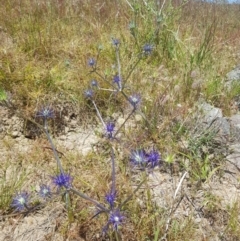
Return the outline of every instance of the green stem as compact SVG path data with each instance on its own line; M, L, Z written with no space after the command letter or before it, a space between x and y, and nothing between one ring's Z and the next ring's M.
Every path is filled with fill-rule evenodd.
M122 82L121 69L120 58L119 53L119 49L120 48L116 47L116 56L118 68L119 83L119 90L122 91Z
M94 100L92 100L92 102L96 111L99 118L102 123L103 127L106 128L106 125L103 120L99 110L97 107L97 106Z
M101 204L95 200L89 197L82 193L71 187L72 188L68 189L77 195L85 199L86 200L91 202L101 209L105 212L109 212L110 211Z
M133 196L140 188L145 182L147 179L147 178L146 176L143 180L137 187L129 197L128 195L128 197L124 202L123 201L119 207L120 210L122 206L123 207L128 201L132 199Z
M44 130L48 140L50 144L54 154L54 156L56 160L61 173L64 173L63 168L61 164L61 162L58 156L54 145L51 137L48 131L47 125L47 121L48 120L44 119Z
M121 129L132 115L135 111L137 109L134 108L130 114L128 116L123 123L119 128L115 134L114 134L113 138L115 138L117 134L118 134Z

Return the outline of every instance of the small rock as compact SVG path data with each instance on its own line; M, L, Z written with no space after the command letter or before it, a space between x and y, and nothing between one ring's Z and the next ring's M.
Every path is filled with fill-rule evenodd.
M92 151L92 148L88 146L87 147L83 147L81 150L81 154L84 156L85 156L90 152Z
M232 125L236 126L236 127L240 128L240 115L238 114L231 116L229 119Z
M216 134L215 138L224 142L224 143L229 139L231 132L230 123L229 123L227 118L223 117L222 110L219 108L217 108L205 102L204 102L200 105L200 109L202 112L202 118L201 116L202 122L202 127L205 128L210 128L211 126L211 130L215 132Z
M69 142L65 142L64 145L65 146L67 150L73 150L74 148L74 144L73 143L68 141Z
M65 126L64 131L66 133L70 132L69 131L69 127Z
M120 127L125 121L125 119L121 117L119 117L119 120L118 118L117 122Z
M229 90L231 90L235 83L238 83L240 80L240 65L237 66L231 71L226 75L227 80L225 84L225 87Z
M206 124L210 124L217 118L221 118L223 117L222 110L211 105L205 102L200 106L200 107L203 112L204 116L205 116L204 121L208 123Z
M228 155L226 159L232 164L232 165L228 167L228 170L234 172L236 172L238 168L240 171L240 144L234 144L236 145L232 145L231 144L230 149L232 153L229 155Z
M61 135L60 137L59 135L59 140L62 141L66 140L66 135Z
M136 114L135 117L136 122L139 123L143 120L142 116L140 114Z
M11 135L13 138L16 138L20 136L20 135L19 131L13 131Z
M231 82L236 80L240 80L240 65L237 66L231 71L227 74L227 80Z

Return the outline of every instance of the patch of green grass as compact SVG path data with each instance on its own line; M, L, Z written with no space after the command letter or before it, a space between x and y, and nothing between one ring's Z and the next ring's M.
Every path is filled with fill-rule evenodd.
M13 166L8 165L5 168L1 168L2 176L0 182L0 205L1 215L6 214L10 209L13 196L16 195L16 192L21 190L26 178L26 174L23 169L22 171L18 170L21 168L16 168Z
M239 205L238 201L236 202L235 202L230 206L228 207L228 211L229 217L225 232L228 237L232 237L232 239L237 239L237 237L239 237L240 230L239 229Z

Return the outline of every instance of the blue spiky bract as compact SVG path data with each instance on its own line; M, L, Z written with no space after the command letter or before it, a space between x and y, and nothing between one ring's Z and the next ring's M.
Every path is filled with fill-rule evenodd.
M65 187L64 188L68 189L72 186L72 182L73 178L69 175L71 174L61 173L60 174L53 177L52 178L53 183L59 188Z
M143 149L139 149L139 150L132 151L131 155L130 156L130 160L134 167L135 166L136 166L143 170L147 169L151 170L158 166L160 166L162 160L161 155L157 150L154 150L154 149L149 152L147 152Z
M162 159L161 158L161 154L157 151L153 149L154 150L150 151L147 155L148 163L149 168L155 169L154 168L160 165Z
M96 60L93 58L89 58L88 63L88 64L90 67L94 67L96 64Z
M93 79L92 81L91 79L91 86L94 87L98 87L98 83L97 80Z
M145 44L143 47L144 54L149 55L151 54L153 50L153 46L150 44Z
M116 83L118 87L119 89L121 85L121 79L119 75L115 75L113 78L113 83Z
M114 204L116 197L116 192L112 192L108 193L105 197L105 199L110 206L111 210L114 206Z
M117 39L113 38L112 40L112 44L117 47L118 47L120 43L119 39Z
M125 218L119 210L113 210L110 214L109 220L108 223L113 225L114 230L118 231L119 224L120 226L123 222Z
M50 187L44 184L40 186L40 188L39 195L43 198L45 199L51 197L52 194L51 191Z
M53 118L55 117L54 114L54 110L49 106L45 106L47 107L43 107L37 112L36 116L39 117L41 117L45 119Z
M132 151L131 155L130 156L130 161L134 164L132 165L136 165L142 167L147 165L147 160L148 162L146 153L143 149L139 149L139 150Z
M86 98L91 99L93 98L93 95L94 93L92 89L88 89L84 91L84 94Z
M26 192L20 192L22 193L18 193L13 199L11 206L17 211L21 211L23 210L28 206L29 200L30 195Z
M119 86L119 83L121 80L119 76L120 75L115 75L113 78L113 83L117 83Z
M108 122L106 125L106 131L109 138L112 138L113 137L114 127L115 129L115 124L112 122Z
M129 97L129 101L135 109L137 108L140 103L141 99L141 98L139 94L134 94Z

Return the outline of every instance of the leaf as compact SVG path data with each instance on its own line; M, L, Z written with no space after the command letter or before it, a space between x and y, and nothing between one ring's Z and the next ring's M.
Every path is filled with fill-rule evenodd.
M0 88L0 101L6 100L7 98L6 92L4 90Z

